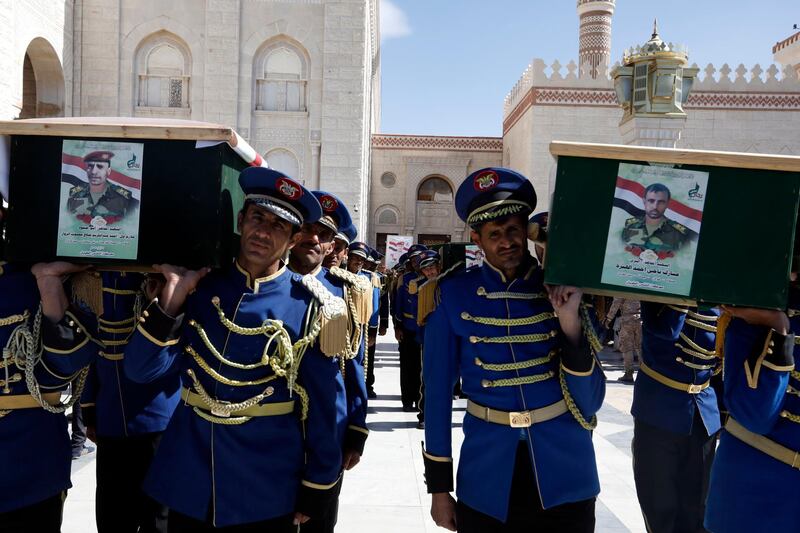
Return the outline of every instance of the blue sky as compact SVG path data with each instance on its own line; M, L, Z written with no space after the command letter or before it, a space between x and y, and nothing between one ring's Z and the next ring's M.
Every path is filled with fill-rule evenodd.
M382 133L501 136L503 99L534 57L542 58L549 65L556 59L564 65L577 58L578 24L575 0L381 0L382 30ZM712 62L717 68L727 62L734 71L741 62L749 68L758 62L764 70L772 61L771 46L794 33L793 24L800 24L800 0L762 0L755 2L740 0L618 0L613 22L612 63L620 59L624 48L645 42L650 37L653 18L657 16L662 39L689 45L690 61L702 67Z

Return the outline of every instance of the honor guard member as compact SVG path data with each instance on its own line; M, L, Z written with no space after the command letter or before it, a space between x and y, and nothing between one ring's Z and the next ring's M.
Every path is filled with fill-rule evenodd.
M716 435L720 427L720 415L714 388L709 385L713 374L722 369L716 353L716 327L719 311L709 308L700 309L641 302L642 336L641 365L635 381L631 412L634 418L634 433L632 445L634 477L639 501L648 530L656 533L667 532L702 531L709 477L715 451Z
M143 274L128 272L103 272L95 277L101 300L95 309L98 319L98 336L104 345L94 363L81 400L84 419L90 439L97 443L95 515L98 533L138 532L167 532L167 508L153 500L142 491L141 485L152 461L162 435L180 399L180 379L176 368L162 377L146 384L135 383L126 377L124 371L124 350L137 324L145 298L143 287L146 279Z
M31 268L20 264L0 262L0 345L3 349L0 361L0 495L0 531L19 533L58 533L61 529L63 501L70 486L71 448L64 411L77 401L89 370L88 365L96 355L99 344L95 340L96 331L90 314L75 302L70 304L61 277L83 269L66 263L38 264ZM71 383L73 396L67 403L61 403L61 395Z
M401 393L401 399L404 411L411 412L418 411L417 401L421 384L421 352L420 343L417 337L419 327L417 323L417 310L418 306L417 297L418 286L425 278L418 271L418 257L428 248L421 244L414 244L408 249L407 268L408 272L404 275L397 291L397 303L394 313L396 324L395 334L399 344Z
M419 269L425 278L418 290L418 306L417 319L419 328L417 338L421 346L421 350L424 355L424 334L427 317L433 308L441 272L441 256L436 250L427 250L420 254ZM425 389L424 380L420 375L420 388L417 402L418 410L418 429L424 429L424 405Z
M324 351L335 357L336 364L340 366L344 380L341 402L347 406L346 412L340 412L337 435L343 455L343 469L352 469L360 460L368 433L366 424L367 398L363 367L364 333L369 312L368 306L371 302L372 286L366 279L334 266L329 270L322 267L324 257L332 252L335 236L341 227L348 227L352 221L344 203L332 194L322 191L312 191L322 207L323 216L316 222L303 224L300 233L301 237L290 253L289 268L298 274L315 276L331 293L347 302L349 311L342 319L342 323L331 324L329 330L321 333L319 344L336 343L337 347ZM332 533L337 522L338 508L338 496L341 490L342 479L335 489L336 497L333 504L320 520L312 520L301 526L304 533Z
M440 302L426 322L424 373L426 388L424 462L428 492L432 494L431 514L437 525L460 532L545 531L594 532L594 507L599 485L591 434L605 393L605 377L592 352L600 348L581 291L572 287L550 287L548 298L540 265L527 251L526 232L528 217L536 205L536 195L530 182L522 175L504 168L487 168L469 175L459 188L456 197L456 212L471 228L471 238L485 253L483 265L450 276L440 284ZM452 405L453 386L460 375L469 401L463 423L464 437L458 469L457 503L453 500Z
M170 532L216 530L294 532L298 524L323 517L342 470L342 454L337 426L344 410L340 366L316 347L328 325L343 316L345 303L330 293L314 276L292 273L281 261L298 239L301 224L318 220L322 214L319 203L309 191L284 174L267 168L249 167L238 177L246 202L239 214L240 251L230 267L209 274L207 269L192 271L168 265L155 266L167 279L159 297L146 308L125 353L125 373L135 382L148 383L178 369L182 380L181 400L165 432L143 486L146 493L170 508Z
M346 268L346 260L349 244L357 237L357 230L352 222L348 225L340 228L334 239L333 251L329 254L325 256L323 263L324 268L341 267Z
M112 171L111 161L114 156L114 152L106 151L94 151L83 157L88 183L80 183L70 189L67 205L69 211L74 214L80 220L88 224L93 222L97 216L102 218L105 223L112 224L118 222L132 209L138 206L138 201L132 197L132 192L123 187L109 182Z
M725 404L730 414L720 438L712 470L705 520L705 528L712 533L748 533L758 531L800 531L800 514L797 509L800 498L800 374L796 369L796 360L800 353L795 332L800 331L800 290L794 280L790 286L787 312L725 306L721 323L733 317L726 329L721 325L719 334L724 340L724 384ZM797 276L795 264L792 279ZM799 244L795 243L795 255Z
M353 242L348 248L347 270L352 273L360 276L366 280L371 286L372 296L370 307L370 313L365 334L366 338L366 349L368 353L370 347L375 345L375 337L370 338L370 329L377 329L378 322L379 292L375 289L371 273L363 268L371 254L371 250L369 246L362 242ZM365 378L369 371L369 359L367 357L362 359L364 364Z
M376 398L377 395L374 390L374 384L375 380L374 371L374 364L377 336L385 334L388 327L388 295L384 287L385 277L376 269L380 263L382 256L376 249L370 248L370 255L367 259L364 269L371 275L371 280L374 290L374 296L377 296L377 306L373 311L373 319L370 323L367 354L368 354L367 366L368 370L367 375L367 389L369 398Z

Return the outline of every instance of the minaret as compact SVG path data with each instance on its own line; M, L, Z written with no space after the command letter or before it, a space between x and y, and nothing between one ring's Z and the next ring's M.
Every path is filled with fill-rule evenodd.
M797 25L795 25L795 33L786 39L775 44L772 49L775 62L780 64L785 67L790 65L794 67L798 77L800 78L800 31L797 31Z
M599 72L598 66L602 63L606 65L610 64L612 26L612 19L615 7L615 0L577 0L577 10L579 17L579 65L590 64L589 74L593 79L606 73Z

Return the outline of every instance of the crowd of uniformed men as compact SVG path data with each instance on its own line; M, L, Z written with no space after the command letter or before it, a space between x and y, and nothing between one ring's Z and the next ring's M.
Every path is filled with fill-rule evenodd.
M280 171L248 167L238 179L247 200L238 216L239 252L229 266L215 271L154 264L154 273L101 272L64 262L33 265L0 263L0 532L59 532L63 502L70 485L70 446L64 412L79 399L89 436L97 445L96 523L102 532L286 531L333 531L344 471L358 465L367 437L367 401L375 396L375 343L388 329L390 312L400 346L402 406L417 413L425 435L423 454L433 520L442 527L463 532L593 531L599 482L592 438L607 384L597 357L604 305L573 287L544 285L546 214L535 215L536 195L529 179L505 168L482 169L465 178L456 195L456 210L485 256L481 266L443 271L439 253L415 243L392 271L384 270L381 254L359 241L346 205L332 193L307 190ZM642 303L641 367L634 388L634 472L639 501L649 532L800 531L800 458L800 375L794 369L794 331L800 313L738 308L689 308ZM456 484L451 443L453 395L468 397ZM724 398L718 398L710 379L721 372L724 352ZM527 238L537 241L536 257L529 252ZM792 285L790 306L798 305L798 294Z

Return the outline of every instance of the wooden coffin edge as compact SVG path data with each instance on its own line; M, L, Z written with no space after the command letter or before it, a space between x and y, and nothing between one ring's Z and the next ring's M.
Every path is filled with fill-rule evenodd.
M552 156L563 156L608 159L627 161L641 161L661 163L686 164L755 169L796 172L800 172L800 157L768 154L757 154L733 152L647 147L606 144L552 141L549 146Z

